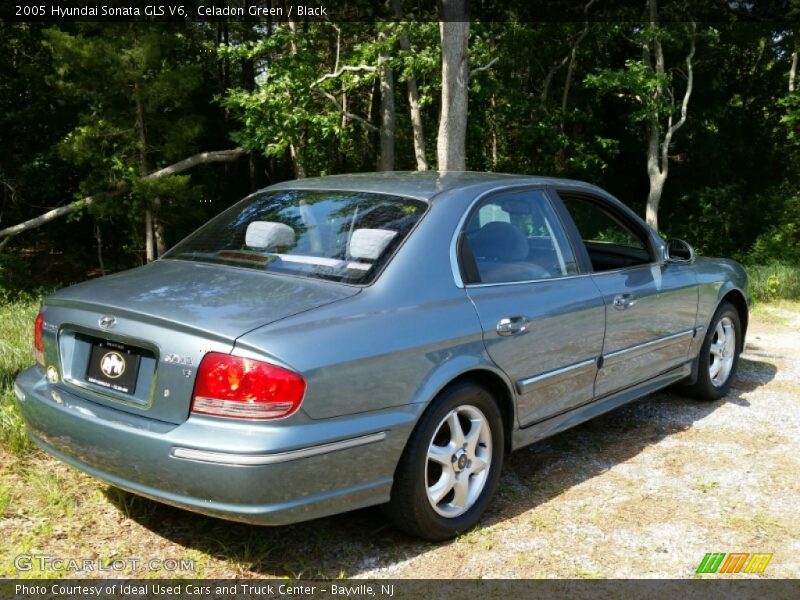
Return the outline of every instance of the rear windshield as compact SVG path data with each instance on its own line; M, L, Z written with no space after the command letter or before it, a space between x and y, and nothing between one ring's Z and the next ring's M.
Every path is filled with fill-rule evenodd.
M422 201L388 195L356 192L289 190L256 193L220 214L165 254L164 258L223 264L271 272L305 276L345 283L368 284L374 279L425 211L427 204Z

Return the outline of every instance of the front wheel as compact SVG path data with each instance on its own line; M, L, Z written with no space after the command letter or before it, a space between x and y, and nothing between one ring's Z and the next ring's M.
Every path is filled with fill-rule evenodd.
M697 381L692 385L685 388L686 392L693 397L704 400L716 400L726 395L730 389L734 378L739 357L743 344L741 320L736 308L728 302L723 302L719 307L711 322L698 357L698 374Z
M472 382L460 382L446 389L426 411L409 439L397 469L389 503L386 508L388 516L397 527L413 535L434 541L449 539L473 526L487 507L496 488L502 465L504 446L504 434L500 412L494 399L486 389Z

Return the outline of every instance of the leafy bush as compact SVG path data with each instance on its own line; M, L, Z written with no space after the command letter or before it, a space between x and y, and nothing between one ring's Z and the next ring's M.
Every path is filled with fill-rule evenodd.
M746 259L748 263L757 264L766 264L772 261L791 264L800 264L800 194L795 194L785 199L782 212L771 227L765 232L758 236L748 254Z

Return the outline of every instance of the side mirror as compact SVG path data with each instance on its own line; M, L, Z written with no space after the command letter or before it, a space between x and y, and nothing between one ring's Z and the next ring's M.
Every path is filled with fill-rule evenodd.
M665 258L667 263L685 263L690 264L695 261L696 255L694 248L687 241L673 238L666 241L665 252Z

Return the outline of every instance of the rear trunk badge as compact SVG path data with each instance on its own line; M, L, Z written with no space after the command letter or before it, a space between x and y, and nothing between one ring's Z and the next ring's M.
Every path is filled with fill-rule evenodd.
M104 329L109 329L113 328L116 324L116 319L111 316L102 316L98 322L100 327Z

